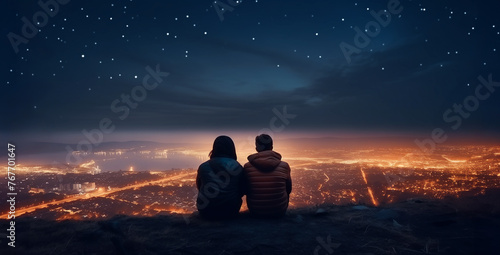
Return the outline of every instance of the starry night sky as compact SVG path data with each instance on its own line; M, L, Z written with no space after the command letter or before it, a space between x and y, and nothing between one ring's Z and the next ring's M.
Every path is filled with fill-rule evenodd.
M387 9L387 1L296 1L246 0L226 11L221 20L211 0L182 1L139 0L121 1L70 1L66 5L59 4L59 10L34 37L18 45L19 53L15 52L7 34L11 32L22 36L23 16L31 20L34 14L42 10L36 1L10 1L4 1L2 9L2 59L0 75L2 123L0 132L76 132L97 127L101 119L109 117L120 131L254 129L268 127L274 108L296 115L287 128L292 130L429 131L437 126L447 130L457 122L445 122L442 115L455 104L463 104L466 97L473 96L479 84L478 75L500 82L500 1L434 1L400 0L402 12L391 15L391 21L377 33L359 53L353 53L349 64L339 46L343 42L355 46L355 26L364 30L367 23L376 19L369 12ZM462 123L459 130L470 132L498 132L500 125L500 86L485 100L478 100L479 104ZM112 102L141 85L148 65L154 69L158 64L161 71L170 73L155 89L148 91L145 99L122 120L118 117L125 113L111 111Z

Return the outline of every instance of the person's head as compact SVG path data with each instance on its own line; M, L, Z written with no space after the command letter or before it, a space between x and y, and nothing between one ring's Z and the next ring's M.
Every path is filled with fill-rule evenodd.
M224 157L231 158L237 161L237 157L234 143L230 137L226 136L220 136L215 139L215 140L213 144L213 148L209 155L210 158L219 157Z
M267 134L261 134L256 137L255 142L257 152L260 152L268 150L273 150L273 141L271 137Z

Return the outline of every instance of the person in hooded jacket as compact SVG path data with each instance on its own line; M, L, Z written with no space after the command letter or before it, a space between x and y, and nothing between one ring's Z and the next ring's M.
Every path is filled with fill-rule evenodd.
M246 198L249 211L252 215L259 217L281 217L285 215L289 202L289 196L292 190L291 171L288 163L281 161L282 156L273 150L273 142L271 137L266 134L262 134L256 137L256 147L257 153L248 156L248 162L244 165L244 169L246 184Z
M218 136L213 143L213 148L209 155L210 159L200 165L197 172L196 183L198 194L196 204L198 210L201 216L208 219L224 219L236 217L242 204L242 197L245 193L243 170L242 166L238 163L234 143L230 137L226 136Z

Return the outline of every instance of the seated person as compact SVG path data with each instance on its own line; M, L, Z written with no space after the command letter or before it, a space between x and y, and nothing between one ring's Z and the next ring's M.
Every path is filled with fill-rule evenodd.
M248 162L244 166L246 186L247 203L250 213L255 216L262 217L279 217L284 216L288 207L289 198L292 188L289 164L281 160L281 155L273 150L273 142L271 137L266 134L262 134L256 137L256 147L257 153L248 156Z
M236 217L242 204L242 196L244 195L243 178L243 171L242 166L235 160L237 159L235 147L231 138L226 136L220 136L215 139L212 150L209 155L210 159L199 166L196 179L196 183L198 191L197 203L196 204L201 216L208 219L224 219Z

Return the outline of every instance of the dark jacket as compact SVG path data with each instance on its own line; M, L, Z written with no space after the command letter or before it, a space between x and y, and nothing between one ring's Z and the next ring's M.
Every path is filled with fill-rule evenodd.
M230 158L222 157L215 157L201 164L198 169L196 183L198 189L197 208L201 215L207 218L225 218L237 216L242 203L242 198L244 192L242 185L244 180L242 167L237 161Z
M257 216L268 217L279 217L285 214L288 207L289 199L289 195L292 189L292 185L290 173L291 171L288 163L281 161L281 155L273 151L263 151L249 156L248 157L249 162L245 164L244 168L247 190L247 203L250 213Z

